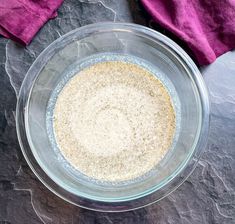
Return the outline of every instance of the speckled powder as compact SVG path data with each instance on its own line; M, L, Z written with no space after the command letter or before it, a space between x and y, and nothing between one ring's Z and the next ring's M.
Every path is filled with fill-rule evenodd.
M119 61L110 61L106 62L101 62L84 69L77 74L64 86L57 99L54 110L54 131L57 143L66 160L84 174L95 179L107 181L123 181L132 179L140 176L151 170L164 156L171 146L175 129L175 114L170 97L167 91L160 81L153 76L149 71L135 64Z

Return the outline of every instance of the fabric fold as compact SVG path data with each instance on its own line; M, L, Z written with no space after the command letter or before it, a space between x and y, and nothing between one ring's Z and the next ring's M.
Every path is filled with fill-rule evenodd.
M9 38L26 45L30 43L32 39L39 30L49 19L53 18L57 15L56 11L61 4L62 4L63 0L37 0L39 1L31 0L1 0L0 5L0 34L7 38Z
M142 0L142 3L152 17L154 21L172 33L186 44L191 50L194 58L200 65L205 65L211 63L220 55L234 48L235 48L235 0L205 0L207 1L198 0Z

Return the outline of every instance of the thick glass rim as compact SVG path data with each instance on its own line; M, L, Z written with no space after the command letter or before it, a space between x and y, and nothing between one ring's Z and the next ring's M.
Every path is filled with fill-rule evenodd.
M102 22L104 23L91 24L74 30L62 36L49 45L38 57L34 62L27 73L21 87L17 103L16 112L16 124L17 134L21 149L26 160L32 170L44 185L54 193L65 200L75 205L97 211L107 211L114 212L131 210L142 207L155 202L163 198L177 188L184 182L194 169L206 144L209 127L209 99L206 87L200 72L197 67L187 54L178 45L168 38L158 32L143 26L129 23L124 23ZM194 144L190 151L190 154L184 162L178 168L175 172L156 187L149 190L128 200L100 201L99 199L93 198L92 199L85 196L78 196L62 188L59 184L52 180L40 165L34 156L31 150L30 143L27 137L25 123L25 111L27 111L28 100L34 83L38 75L43 67L47 62L45 55L49 56L49 57L54 55L55 51L63 47L78 37L82 38L96 32L103 32L105 31L110 31L137 32L148 38L155 40L160 41L162 45L170 50L172 54L181 64L184 68L195 86L199 96L199 105L201 112L199 128L195 137Z

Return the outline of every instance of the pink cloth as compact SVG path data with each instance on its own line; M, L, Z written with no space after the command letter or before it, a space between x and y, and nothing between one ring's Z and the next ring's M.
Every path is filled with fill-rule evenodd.
M201 66L203 65L211 63L220 55L234 48L235 48L235 0L141 0L146 9L151 15L155 21L163 27L171 32L184 42L190 48L193 53L193 56Z
M63 0L0 0L0 34L6 37L22 43L26 45L30 43L32 39L38 31L50 18L54 18L57 14L56 11L61 4L62 4Z

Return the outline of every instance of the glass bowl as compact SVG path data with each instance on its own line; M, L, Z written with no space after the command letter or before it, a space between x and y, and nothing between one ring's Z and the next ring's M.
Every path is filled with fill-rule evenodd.
M92 210L114 212L131 210L148 205L161 199L181 185L193 170L206 143L209 125L209 105L208 94L200 72L187 54L176 44L171 40L158 32L142 26L134 24L108 22L89 25L74 30L61 37L48 46L39 56L31 66L22 84L17 104L16 115L17 134L22 151L29 165L35 174L47 188L63 199L78 206ZM62 78L71 72L71 68L90 57L104 54L117 54L123 56L133 56L142 59L158 69L159 74L165 75L175 88L172 97L178 100L177 119L180 124L173 146L151 174L136 181L117 184L103 184L91 181L80 176L61 160L58 152L53 149L50 138L48 134L46 122L48 103L53 92Z

